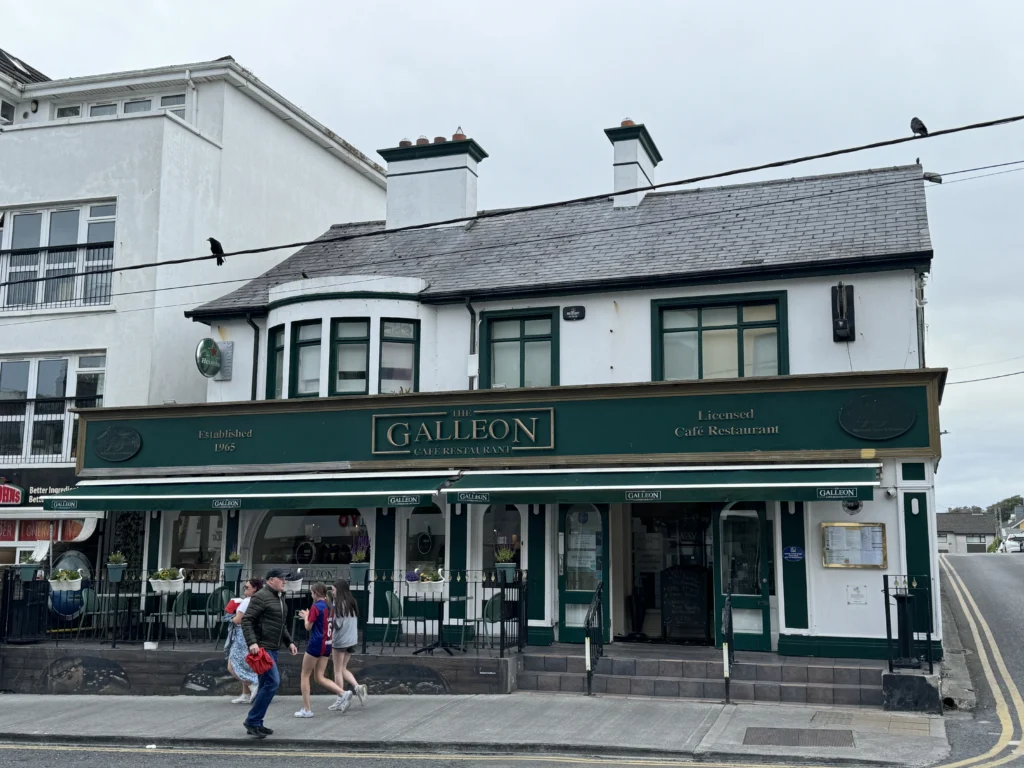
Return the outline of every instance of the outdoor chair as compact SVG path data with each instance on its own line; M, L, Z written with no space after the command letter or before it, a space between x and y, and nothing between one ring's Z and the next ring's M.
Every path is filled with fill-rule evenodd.
M502 596L500 592L487 599L483 609L482 616L474 618L474 636L475 646L478 651L480 647L481 629L485 630L484 635L489 641L488 648L493 650L494 625L502 622L503 614Z
M174 643L172 649L178 640L179 619L184 618L186 623L186 628L187 632L186 637L190 643L192 639L191 632L191 619L192 613L190 609L190 605L192 597L192 590L186 589L176 595L170 614L173 625L174 633Z
M396 595L393 591L386 591L386 597L388 608L388 615L383 638L381 642L381 648L377 656L382 655L385 646L387 642L388 631L393 624L396 629L392 650L394 655L402 626L403 613L401 600Z
M82 629L88 617L93 617L102 616L104 612L101 608L97 593L93 588L86 588L81 590L81 598L82 604L80 617L75 639L80 639ZM95 621L91 627L94 631L97 627Z
M212 591L207 599L204 613L208 637L212 638L215 646L224 633L226 624L223 620L226 605L234 596L233 590L223 586Z

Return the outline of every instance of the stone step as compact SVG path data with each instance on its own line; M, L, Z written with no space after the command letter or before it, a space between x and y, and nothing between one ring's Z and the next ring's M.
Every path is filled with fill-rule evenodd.
M730 685L730 697L737 700L834 705L853 705L882 706L882 687L873 685L799 682L742 679L732 678ZM602 693L641 696L660 696L676 698L725 699L724 679L698 678L681 678L673 676L621 675L595 673L593 680L593 693ZM586 690L586 674L577 672L537 671L524 670L517 673L517 689L525 691L568 692L581 693Z
M835 664L816 664L812 661L787 663L772 660L764 662L742 662L731 664L731 677L733 681L865 687L881 689L882 667ZM704 680L721 681L723 677L723 665L721 661L700 661L601 657L595 669L595 674L632 677L669 678L679 680ZM584 656L562 656L526 653L522 658L524 672L586 673Z

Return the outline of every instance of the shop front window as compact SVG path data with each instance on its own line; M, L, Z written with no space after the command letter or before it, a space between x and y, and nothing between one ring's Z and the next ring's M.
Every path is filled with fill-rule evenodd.
M174 522L172 530L170 567L186 568L186 578L197 580L204 578L207 572L219 572L222 555L224 524L222 512L182 512Z
M601 561L602 545L602 524L600 512L591 505L580 504L571 506L566 517L566 532L567 536L565 589L572 591L594 591L603 580L603 565Z
M482 530L483 541L482 554L482 567L485 572L494 570L499 550L510 550L513 554L513 561L518 567L522 567L521 560L521 516L518 508L514 505L490 505L483 515Z
M273 511L266 515L257 533L253 557L254 567L262 569L275 565L301 566L305 578L315 580L328 580L346 575L353 551L360 537L364 537L364 543L369 541L364 519L358 509ZM367 563L371 553L368 549Z
M426 572L439 571L445 567L445 521L442 511L436 506L416 508L410 515L406 527L406 553L405 566L407 572Z

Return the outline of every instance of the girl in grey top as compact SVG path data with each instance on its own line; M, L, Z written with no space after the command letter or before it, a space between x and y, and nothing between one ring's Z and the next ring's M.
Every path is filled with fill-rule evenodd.
M354 675L347 667L351 655L355 652L358 641L358 606L346 580L337 580L332 588L334 608L332 639L332 652L336 684L344 690L346 682L350 684L352 690L344 691L328 709L344 712L350 705L353 692L359 697L361 704L365 705L367 694L367 687L358 683Z

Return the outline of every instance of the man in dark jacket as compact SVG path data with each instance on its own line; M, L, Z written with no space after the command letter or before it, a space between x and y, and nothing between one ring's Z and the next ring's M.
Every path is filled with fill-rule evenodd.
M277 665L278 651L287 647L293 656L298 652L288 629L286 604L284 594L285 581L294 578L286 568L275 568L268 572L265 586L252 597L242 619L241 626L250 655L257 655L262 647L275 662L267 671L260 675L258 691L244 724L248 734L258 739L265 739L273 731L264 726L264 717L280 685L280 677Z

